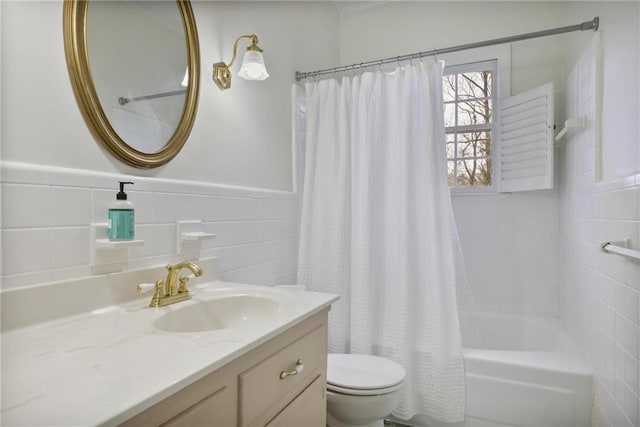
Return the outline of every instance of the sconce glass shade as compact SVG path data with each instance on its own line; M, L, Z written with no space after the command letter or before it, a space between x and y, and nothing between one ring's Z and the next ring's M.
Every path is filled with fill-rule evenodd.
M238 75L247 80L264 80L269 77L264 62L263 56L259 50L247 50L244 55L242 64Z

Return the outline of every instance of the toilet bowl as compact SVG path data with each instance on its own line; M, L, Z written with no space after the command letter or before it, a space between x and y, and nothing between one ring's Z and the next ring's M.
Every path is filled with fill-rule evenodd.
M397 363L387 359L375 356L355 354L329 354L327 369L327 427L346 427L355 426L374 427L383 426L383 419L395 409L399 401L400 395L400 390L404 383L405 369Z

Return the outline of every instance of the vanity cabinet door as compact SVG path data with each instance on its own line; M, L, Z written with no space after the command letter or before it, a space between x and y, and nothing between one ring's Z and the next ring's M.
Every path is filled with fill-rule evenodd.
M326 402L325 383L324 376L320 375L295 399L272 420L267 425L267 427L298 427L302 426L313 427L324 427L326 424Z
M237 425L237 371L224 368L206 376L123 423L120 427L160 426L218 427L229 427Z
M236 399L235 394L230 391L228 387L224 386L212 392L213 393L174 417L162 424L162 426L171 427L176 427L183 426L187 427L200 426L233 426L236 424L235 403Z

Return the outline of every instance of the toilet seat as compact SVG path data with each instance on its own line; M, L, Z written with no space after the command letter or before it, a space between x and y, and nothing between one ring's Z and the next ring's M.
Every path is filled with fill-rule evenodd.
M404 368L396 362L376 356L357 354L329 354L327 372L327 390L344 394L365 396L386 394L397 390L402 386L406 373Z
M340 387L327 383L327 390L331 392L348 395L357 396L367 396L382 395L391 393L399 389L403 384L402 382L392 387L379 389L362 389L364 390L344 388Z

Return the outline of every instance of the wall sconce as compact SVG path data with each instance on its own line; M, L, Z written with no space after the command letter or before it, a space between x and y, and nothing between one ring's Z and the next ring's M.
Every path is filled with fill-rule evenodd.
M238 75L247 80L264 80L269 76L266 70L262 53L262 49L257 45L258 39L256 35L242 35L235 40L233 51L233 56L231 61L228 65L223 62L213 63L213 80L221 90L229 89L231 82L231 75L230 68L236 59L238 44L242 39L247 39L251 40L251 45L246 50L240 70Z

